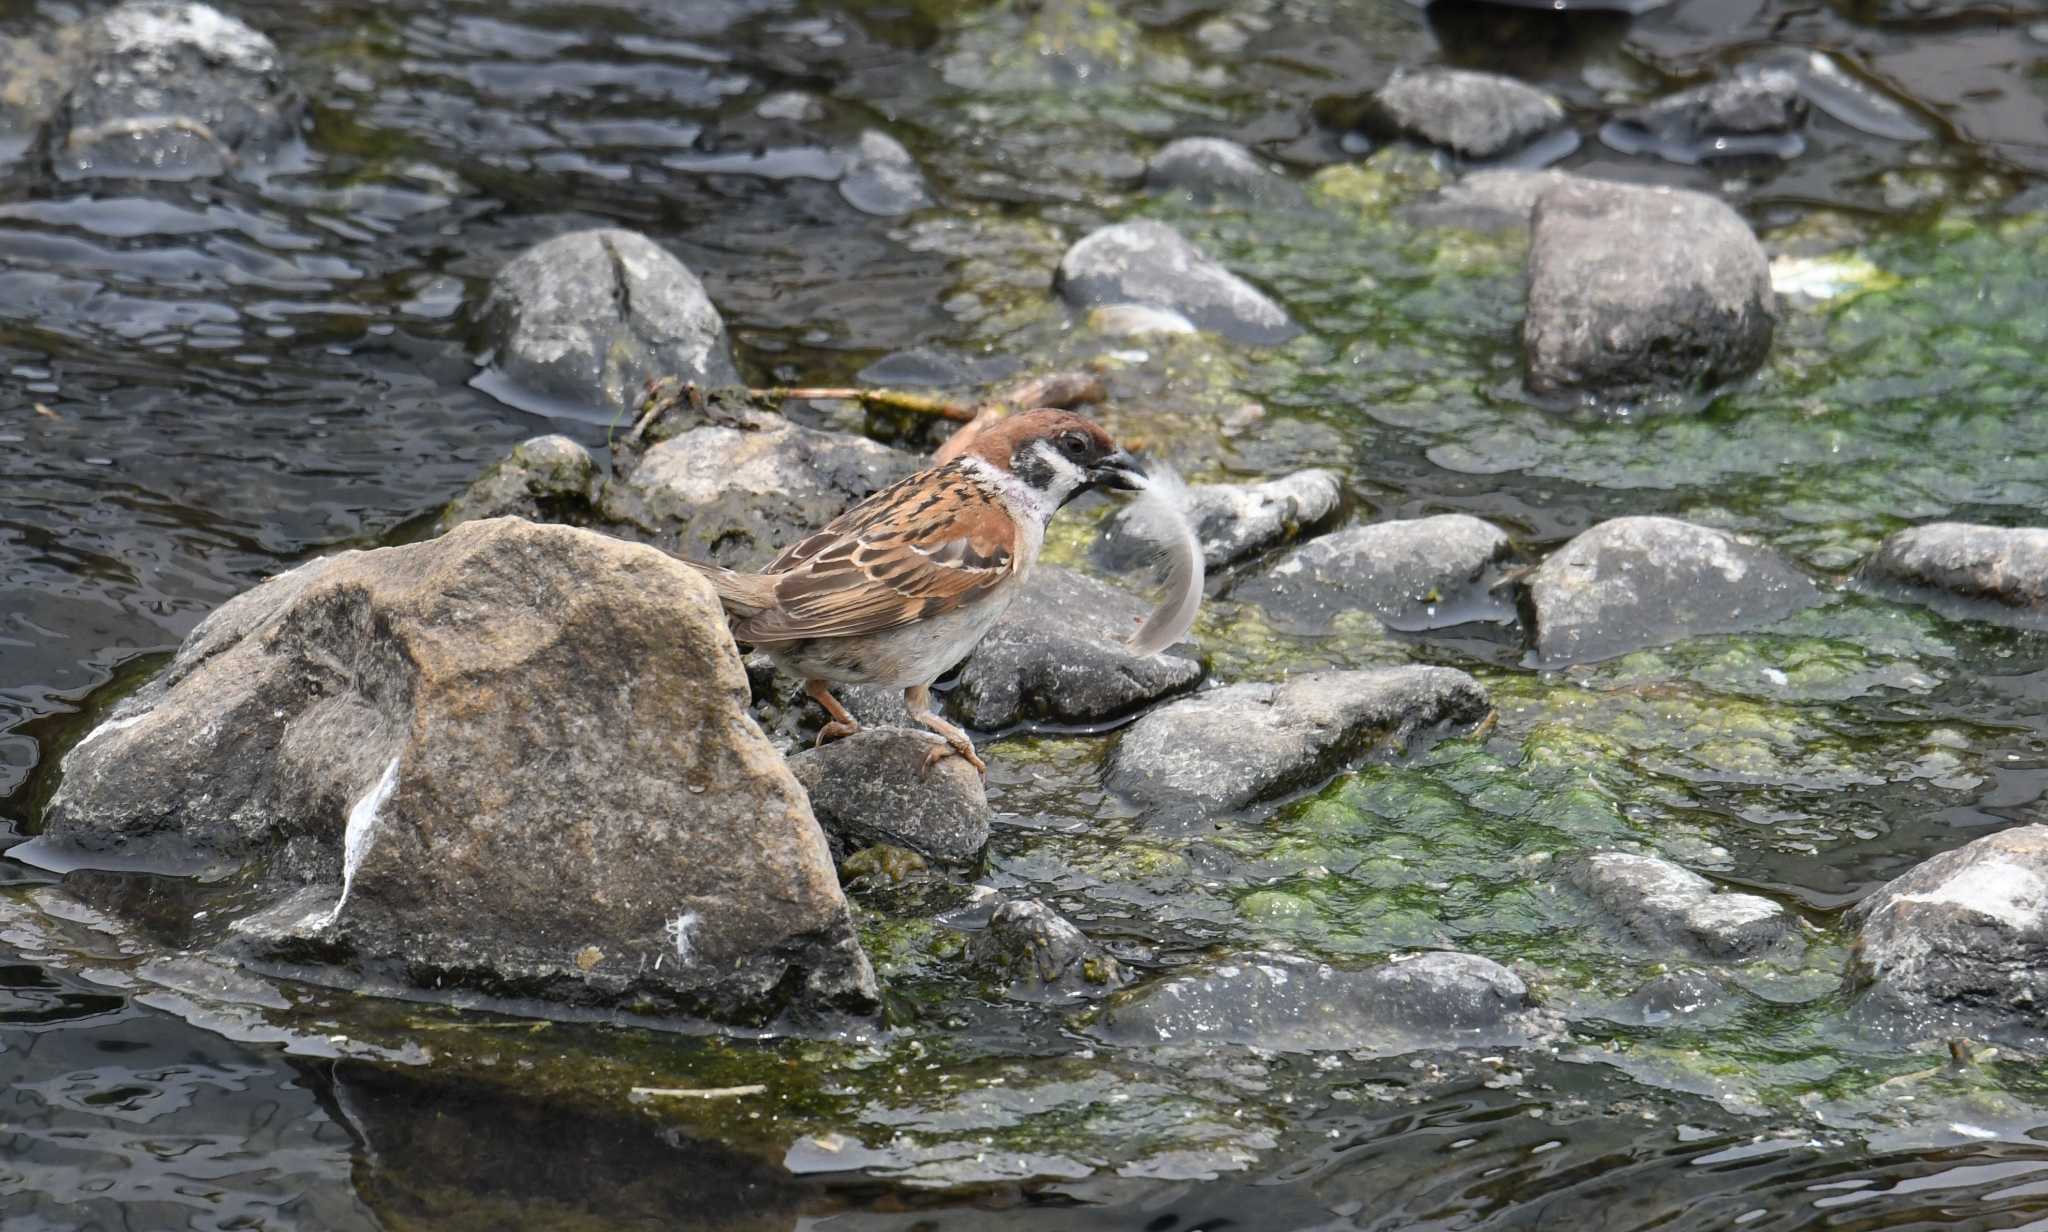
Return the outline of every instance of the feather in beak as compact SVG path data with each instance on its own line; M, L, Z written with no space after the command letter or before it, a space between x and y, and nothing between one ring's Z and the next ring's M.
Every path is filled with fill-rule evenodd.
M1188 513L1187 487L1169 465L1157 464L1149 475L1133 464L1122 473L1134 481L1129 486L1138 493L1124 518L1125 530L1154 546L1154 559L1163 566L1164 584L1158 606L1127 644L1137 654L1152 655L1183 640L1195 621L1205 581L1205 563L1202 548Z

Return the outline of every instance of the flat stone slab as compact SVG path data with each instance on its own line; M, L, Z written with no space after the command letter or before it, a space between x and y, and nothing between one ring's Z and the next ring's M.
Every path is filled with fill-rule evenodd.
M1756 895L1722 891L1702 876L1660 857L1608 850L1569 858L1561 864L1560 879L1590 899L1622 934L1661 953L1677 950L1689 957L1713 962L1745 962L1763 958L1794 958L1805 949L1797 919L1780 904Z
M1511 622L1516 616L1511 592L1497 587L1512 557L1512 545L1503 530L1461 513L1351 527L1310 540L1262 573L1235 586L1231 596L1258 604L1277 627L1298 632L1325 632L1337 616L1352 611L1368 611L1391 629L1416 632L1474 621Z
M1893 533L1861 568L1857 579L1863 588L1891 597L1922 603L1957 617L1984 620L2031 629L2048 628L2048 529L1995 527L1961 523L1933 523Z

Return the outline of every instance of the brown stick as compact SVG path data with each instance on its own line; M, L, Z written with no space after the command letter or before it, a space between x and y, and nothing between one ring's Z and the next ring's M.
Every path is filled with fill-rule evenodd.
M767 388L751 388L747 391L750 396L780 400L789 399L833 399L857 401L866 406L928 414L960 422L972 420L976 412L973 407L926 395L898 390L851 387L771 387Z

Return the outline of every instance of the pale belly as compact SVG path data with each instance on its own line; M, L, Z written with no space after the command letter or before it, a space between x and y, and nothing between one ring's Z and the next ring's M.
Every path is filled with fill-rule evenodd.
M845 684L869 683L901 688L929 684L965 658L1006 610L1015 593L1014 585L947 613L887 631L841 638L821 638L761 647L781 668L801 677Z

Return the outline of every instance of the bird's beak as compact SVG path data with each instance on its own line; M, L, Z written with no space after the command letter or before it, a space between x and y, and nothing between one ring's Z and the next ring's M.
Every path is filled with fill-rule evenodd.
M1144 486L1146 476L1138 461L1126 451L1119 449L1104 458L1089 470L1089 478L1091 482L1110 489L1127 491L1136 490Z

